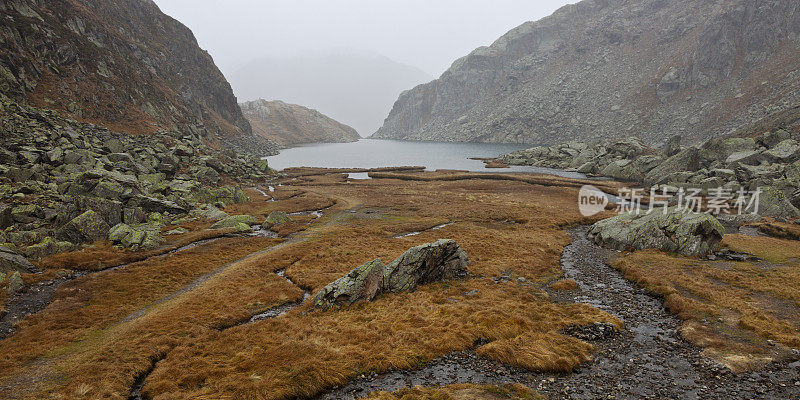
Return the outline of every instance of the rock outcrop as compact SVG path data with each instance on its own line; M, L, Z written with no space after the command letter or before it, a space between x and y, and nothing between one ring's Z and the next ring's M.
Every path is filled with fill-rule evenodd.
M761 190L758 214L788 220L800 218L800 144L800 127L787 127L773 130L752 137L728 136L708 140L700 145L680 147L679 138L674 137L660 150L643 146L638 139L584 143L575 141L552 147L535 147L500 156L499 161L512 165L527 165L563 169L571 169L582 173L605 176L616 180L641 183L660 193L665 191L673 193L680 189L698 189L703 195L710 195L712 190L722 190L735 194L742 190L752 193Z
M323 288L314 298L314 306L325 309L334 306L346 306L358 302L371 300L381 293L390 292L413 291L420 285L442 280L460 277L467 274L466 268L470 262L465 252L452 240L441 239L433 243L424 244L410 249L386 266L378 259L365 263Z
M591 228L588 233L589 238L599 245L616 250L632 251L646 249L655 249L687 256L700 256L709 254L718 248L725 231L721 223L714 217L708 214L679 211L672 207L665 213L660 210L656 210L648 214L627 213L597 222Z
M111 228L121 224L134 228L144 224L158 225L151 230L159 230L169 224L181 225L188 218L224 219L228 216L217 207L249 200L240 185L265 181L272 171L260 165L257 158L230 150L211 147L202 138L174 131L164 135L130 135L114 132L96 125L77 122L52 111L47 111L17 103L0 94L0 211L0 244L9 243L31 260L68 250L82 243L108 238ZM142 236L139 229L132 233L115 235L112 241L134 250L159 244L160 232ZM216 184L207 182L210 175L220 177Z
M800 4L782 0L735 0L719 2L700 0L587 0L563 7L548 17L518 26L487 47L481 47L457 61L438 79L402 93L375 138L419 140L501 142L556 144L575 139L585 141L596 138L637 137L649 145L663 144L673 134L681 134L686 143L696 143L764 119L796 120L800 115L800 91L800 66L796 56L800 46Z
M241 104L242 111L250 123L255 134L281 145L288 146L307 143L318 143L353 142L361 139L356 130L316 111L305 107L276 100L275 101L257 100Z
M115 131L133 134L155 134L174 130L267 155L275 152L275 145L253 135L249 124L242 114L229 84L216 66L211 56L199 47L193 33L178 21L162 13L152 0L139 0L111 2L105 0L53 1L15 0L0 2L0 16L3 20L0 30L0 93L20 103L57 111L65 116L105 127Z

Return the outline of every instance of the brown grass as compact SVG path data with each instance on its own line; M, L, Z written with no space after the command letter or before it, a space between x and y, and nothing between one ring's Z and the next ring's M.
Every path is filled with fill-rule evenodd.
M533 399L545 399L530 389L520 384L512 384L499 386L466 384L457 384L440 387L417 387L408 389L404 389L394 392L379 392L370 394L365 400L474 400L495 400L512 399L516 400Z
M550 285L551 289L557 290L568 291L577 289L578 286L577 283L574 279L564 279L555 282Z
M100 240L85 248L80 250L53 255L43 259L36 264L41 269L71 269L97 271L113 267L140 261L156 256L162 255L198 241L222 237L234 233L236 229L229 228L225 229L204 229L170 237L166 245L153 250L133 252L123 248L117 247L107 240Z
M798 258L800 251L795 242L772 238L737 235L726 235L723 245L737 251L748 251L773 262L746 262L708 261L676 257L653 251L641 251L621 257L613 265L628 278L664 297L667 308L684 320L681 332L685 338L696 344L707 348L708 353L734 369L739 370L755 368L767 361L786 358L789 348L800 348L800 264ZM768 339L777 342L778 346L769 346Z
M562 227L590 220L578 214L574 188L548 187L523 182L468 179L430 182L377 180L354 183L298 183L298 194L283 201L301 201L303 207L331 204L325 215L285 244L236 262L198 286L185 289L190 282L226 263L274 244L274 239L230 237L161 259L153 259L76 280L58 291L55 302L41 312L24 320L16 334L0 343L0 394L39 399L57 394L72 399L79 390L88 398L126 399L134 378L151 367L153 361L164 357L147 380L145 393L159 399L198 398L239 398L284 399L314 395L366 372L382 372L395 368L415 368L436 357L482 343L479 353L522 367L550 371L566 371L591 358L591 345L556 333L565 326L603 321L620 324L614 317L586 305L560 305L549 302L538 287L561 276L560 255L569 238ZM247 320L254 313L301 298L302 291L273 273L282 269L298 285L315 291L361 263L379 257L388 262L409 247L440 238L454 238L472 258L469 279L425 285L415 292L383 295L371 302L340 310L312 311L306 305L281 317L217 331ZM256 200L236 208L243 213L265 213L270 208L288 205ZM434 226L451 221L449 226L396 240L392 236ZM501 275L527 278L497 284L490 278Z
M777 222L773 220L752 224L749 226L756 226L762 233L779 238L795 240L800 240L800 225L791 223L787 223Z

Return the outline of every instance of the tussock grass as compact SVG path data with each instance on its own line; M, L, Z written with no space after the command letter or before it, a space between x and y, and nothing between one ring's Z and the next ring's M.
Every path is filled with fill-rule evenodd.
M577 289L578 286L577 283L574 279L562 279L564 280L559 280L551 284L550 287L555 290L559 290L568 291Z
M629 279L664 297L668 310L684 320L681 332L686 339L708 349L709 354L736 370L756 368L767 361L786 358L789 348L800 348L800 259L800 250L794 241L771 238L740 235L727 235L722 243L733 250L749 252L773 262L743 262L709 261L677 257L654 251L642 251L626 255L615 261L613 265ZM779 346L770 346L767 339L776 341Z

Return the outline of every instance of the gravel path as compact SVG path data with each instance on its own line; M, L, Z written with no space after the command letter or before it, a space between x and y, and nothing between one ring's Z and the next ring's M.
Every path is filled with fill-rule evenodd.
M561 263L565 276L577 280L579 289L568 292L549 292L555 301L588 303L620 318L625 324L620 332L614 333L600 325L584 329L570 330L569 334L590 340L596 347L595 360L568 374L546 374L527 372L484 359L469 351L451 354L435 360L423 369L415 371L396 371L384 375L363 377L323 395L319 399L356 399L376 390L392 390L419 385L440 385L458 383L498 383L516 382L524 384L551 398L564 399L783 399L800 398L800 362L775 364L762 371L737 375L701 356L701 350L681 339L677 331L681 321L665 311L662 302L634 286L605 263L611 253L586 240L586 226L569 229L574 242L565 248Z

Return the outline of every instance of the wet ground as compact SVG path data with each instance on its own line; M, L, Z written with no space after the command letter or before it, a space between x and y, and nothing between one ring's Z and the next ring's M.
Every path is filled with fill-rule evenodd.
M605 326L568 329L566 333L590 341L596 348L595 360L568 374L545 374L528 372L485 359L470 351L455 353L436 359L422 369L414 371L397 371L378 376L365 376L323 395L318 399L356 399L376 390L392 391L406 387L470 383L496 384L514 382L525 384L550 398L567 399L800 399L800 362L773 364L759 372L736 374L701 355L701 349L686 342L678 334L679 320L666 312L661 301L635 286L606 264L611 252L598 247L586 239L587 226L569 229L574 242L565 248L561 263L566 277L578 281L578 289L571 291L550 291L554 301L587 303L611 313L624 321L624 327L617 333Z

